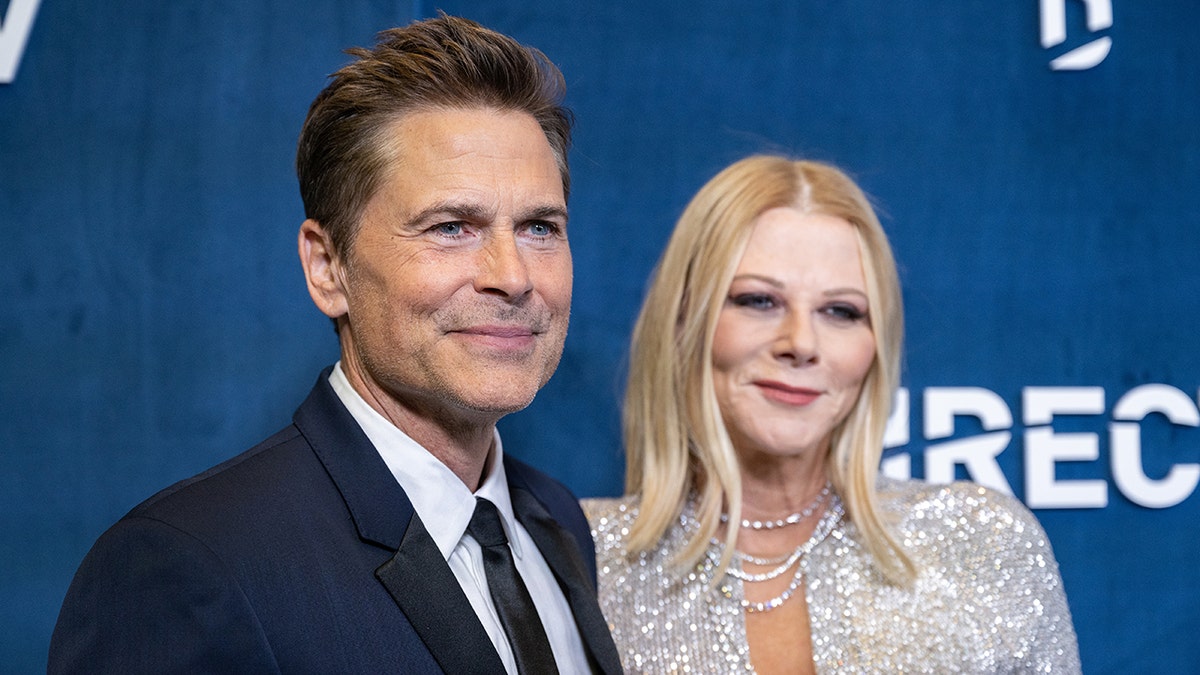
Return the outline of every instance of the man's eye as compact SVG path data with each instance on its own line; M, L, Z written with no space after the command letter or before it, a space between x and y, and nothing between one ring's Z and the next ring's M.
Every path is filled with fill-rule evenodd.
M533 222L528 225L528 230L530 234L536 237L549 237L555 235L560 229L552 223L546 222Z
M459 222L449 222L439 224L434 228L437 233L446 236L457 236L463 234L463 225Z

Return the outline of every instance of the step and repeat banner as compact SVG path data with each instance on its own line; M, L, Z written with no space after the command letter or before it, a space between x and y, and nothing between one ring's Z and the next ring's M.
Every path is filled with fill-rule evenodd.
M542 467L584 496L619 494L623 475L618 408L630 329L650 272L684 203L717 170L748 153L771 151L834 162L855 176L876 202L900 263L907 313L905 376L889 428L883 472L938 481L966 478L1015 495L1036 511L1058 554L1087 673L1193 672L1200 661L1197 522L1200 515L1200 271L1200 45L1200 5L1190 0L1138 3L1127 0L694 2L682 0L389 2L362 0L149 1L0 0L0 318L0 671L43 671L49 635L70 577L94 539L124 512L162 487L241 451L285 424L321 368L337 359L337 339L307 296L294 248L302 212L291 162L306 107L352 46L372 43L375 31L445 11L474 19L544 50L564 70L576 119L571 212L575 283L571 330L559 372L529 409L502 422L506 450Z

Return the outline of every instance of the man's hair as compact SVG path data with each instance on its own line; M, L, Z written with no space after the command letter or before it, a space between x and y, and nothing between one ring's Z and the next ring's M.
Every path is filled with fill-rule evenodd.
M678 521L680 507L694 497L700 528L676 561L683 569L694 565L704 556L709 540L717 535L721 512L727 508L732 523L740 517L741 479L737 456L716 400L712 362L713 341L720 313L757 218L770 208L785 207L841 218L853 225L858 240L876 352L854 408L832 433L828 466L831 478L880 569L892 581L906 585L916 573L912 562L891 532L878 506L875 487L886 423L899 379L903 318L899 280L888 240L866 196L845 173L827 164L770 156L753 156L730 165L701 188L681 215L658 266L634 329L623 417L627 463L626 493L641 495L640 511L630 533L630 546L635 552L653 548L667 528ZM736 528L728 528L725 565L732 554Z
M479 108L528 113L539 123L555 155L562 179L564 196L569 193L568 153L572 121L571 112L562 105L566 87L561 73L543 53L467 19L443 15L379 33L374 49L353 48L346 51L357 59L340 69L311 105L298 143L297 170L306 217L316 221L329 233L337 253L347 255L367 202L378 190L393 162L387 139L394 122L407 113L442 108L468 109Z

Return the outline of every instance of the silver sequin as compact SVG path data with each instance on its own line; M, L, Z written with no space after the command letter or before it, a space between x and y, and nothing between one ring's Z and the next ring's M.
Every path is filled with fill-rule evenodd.
M880 479L882 508L898 517L897 534L921 569L912 588L899 588L886 582L870 561L853 523L846 520L801 560L811 624L814 661L818 673L1080 673L1078 646L1058 569L1046 535L1032 514L1015 499L971 484L936 485ZM712 554L684 576L672 573L669 561L696 529L686 512L656 550L631 558L626 555L625 541L638 509L636 498L583 500L597 548L600 601L628 673L752 673L741 606L742 582L727 575L710 591L714 567Z

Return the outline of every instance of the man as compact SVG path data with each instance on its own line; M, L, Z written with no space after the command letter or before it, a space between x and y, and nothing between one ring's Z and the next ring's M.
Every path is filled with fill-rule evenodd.
M568 322L572 267L566 236L570 115L562 106L562 77L541 53L463 19L443 17L384 32L374 50L359 49L312 105L300 139L297 165L307 217L299 232L299 251L311 297L336 324L342 359L323 374L287 429L239 457L165 490L133 510L97 541L72 582L51 642L50 671L375 672L619 672L619 661L595 599L594 553L586 521L568 489L504 453L494 425L503 415L526 407L557 366Z

